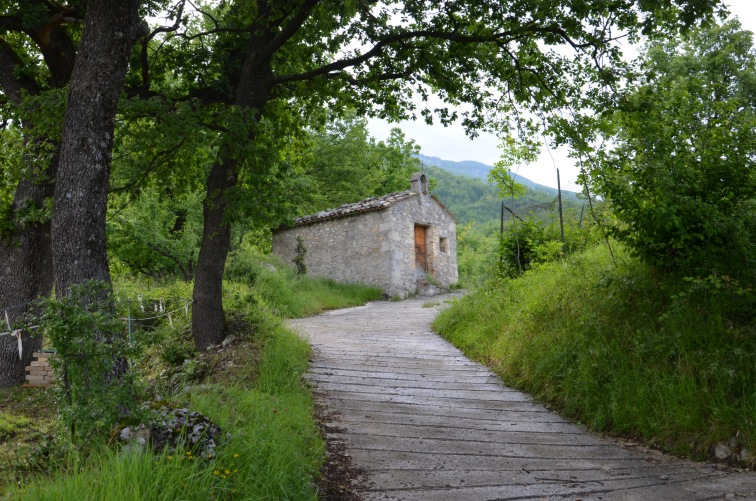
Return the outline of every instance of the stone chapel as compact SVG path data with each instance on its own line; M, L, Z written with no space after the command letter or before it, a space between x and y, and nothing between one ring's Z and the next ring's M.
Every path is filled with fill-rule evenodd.
M428 191L428 181L425 173L419 172L412 175L410 190L372 198L296 219L293 227L282 226L273 231L273 252L293 266L297 245L297 237L301 238L306 250L305 259L308 274L350 283L362 283L382 288L387 295L405 297L435 289L430 283L445 288L458 281L457 258L456 219L440 201Z

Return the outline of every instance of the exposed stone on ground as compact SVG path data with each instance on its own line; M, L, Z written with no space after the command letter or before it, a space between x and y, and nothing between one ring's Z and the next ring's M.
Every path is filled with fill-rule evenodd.
M732 455L732 451L728 445L724 443L720 443L715 446L714 454L716 458L720 460L724 460L728 458Z
M418 296L428 297L429 296L434 296L444 294L450 292L446 289L444 289L433 284L424 279L418 279L416 292Z
M120 431L119 438L128 447L143 447L148 446L154 450L172 452L180 448L191 450L196 456L209 457L215 457L215 449L221 437L221 430L211 419L197 412L181 407L171 407L166 402L148 402L144 404L157 412L156 422L151 425L142 424L136 427L127 426Z
M235 335L229 335L222 341L221 346L224 348L226 348L235 342L237 338Z

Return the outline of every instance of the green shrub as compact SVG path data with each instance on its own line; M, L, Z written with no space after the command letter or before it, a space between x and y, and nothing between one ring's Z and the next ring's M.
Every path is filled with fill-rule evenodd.
M756 177L753 151L756 147L756 114L752 105L756 82L756 54L753 50L752 33L744 30L736 19L721 26L711 25L693 30L685 37L674 37L649 43L640 60L644 74L625 89L601 126L612 149L595 154L590 181L596 191L610 202L617 223L611 228L614 234L647 263L685 274L727 274L750 280L756 279Z
M229 381L198 386L189 394L184 394L190 408L209 417L231 436L217 448L215 458L196 457L188 451L169 454L156 454L136 449L101 448L80 467L42 477L25 488L8 494L12 499L45 500L101 500L114 501L139 500L278 499L317 500L317 490L314 484L324 457L324 445L313 417L314 410L310 389L303 383L302 375L308 365L309 347L305 341L282 327L280 320L261 312L257 321L263 340L263 350L259 376L253 383Z
M129 342L123 321L117 317L112 295L104 284L92 281L80 286L72 286L69 296L48 301L41 320L42 330L57 354L51 360L60 378L58 385L63 420L70 431L72 441L80 446L90 447L92 443L106 438L115 424L130 416L136 416L138 408L134 398L135 382L132 372L128 368L128 359L135 354Z

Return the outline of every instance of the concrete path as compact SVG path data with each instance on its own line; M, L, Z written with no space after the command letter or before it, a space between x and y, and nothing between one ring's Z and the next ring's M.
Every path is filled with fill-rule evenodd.
M377 302L361 307L331 312L315 317L291 321L290 326L311 341L314 351L309 376L323 404L337 414L330 426L331 437L342 442L354 465L368 473L357 491L364 499L477 501L525 499L582 500L661 500L682 501L720 499L756 499L756 472L732 473L714 467L676 459L639 447L596 437L537 404L526 395L503 386L499 378L487 368L466 358L461 352L432 332L430 326L440 303L449 297L420 298L399 302Z

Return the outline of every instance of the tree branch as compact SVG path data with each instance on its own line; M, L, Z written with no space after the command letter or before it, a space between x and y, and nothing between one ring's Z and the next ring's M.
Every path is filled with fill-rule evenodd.
M593 42L579 43L573 41L561 27L554 25L546 27L531 23L517 30L501 32L488 35L466 35L458 33L430 30L417 30L391 34L380 40L368 51L355 57L347 58L334 62L306 72L279 76L273 78L273 85L296 81L310 80L359 65L381 55L386 48L394 44L408 41L434 39L464 44L493 43L503 45L531 34L552 34L557 35L576 50L594 46Z
M165 27L161 26L154 30L142 40L142 46L140 54L140 61L142 81L141 91L145 93L149 91L151 78L150 77L150 70L148 56L148 47L151 40L160 33L167 33L177 31L180 25L183 12L186 2L186 0L181 0L177 5L177 10L175 20L173 25Z
M23 63L18 55L8 43L4 39L0 38L0 87L14 104L20 104L23 92L30 94L36 94L38 90L37 86L33 79L26 78L22 76L18 78L14 77L15 69L21 67Z
M294 14L289 22L267 45L261 53L257 55L256 60L266 61L293 36L297 33L303 24L308 18L312 11L318 4L321 0L305 0L304 4L300 7L299 11Z

